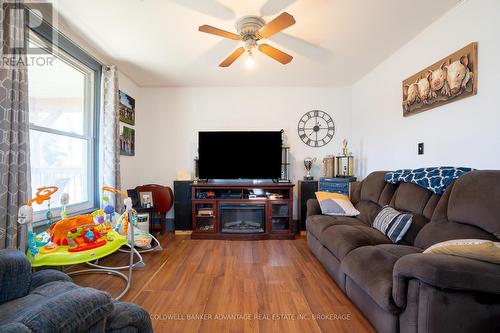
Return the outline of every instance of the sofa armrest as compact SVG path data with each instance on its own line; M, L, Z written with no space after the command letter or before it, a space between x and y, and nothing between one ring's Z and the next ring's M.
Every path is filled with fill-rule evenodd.
M25 325L33 332L86 332L97 323L107 318L113 312L113 303L111 297L108 293L89 288L82 288L75 285L75 288L67 292L58 295L46 301L40 306L35 305L27 311L19 321Z
M0 250L0 304L14 299L22 297L28 294L31 280L31 264L25 254L17 250L9 249Z
M427 254L420 253L407 255L399 259L394 266L393 275L393 298L396 304L400 307L406 306L406 298L408 286L409 279L417 279L422 282L438 288L444 289L464 291L472 291L497 294L500 294L500 265L467 258L450 255L438 254Z
M135 328L133 331L144 333L153 333L152 325L149 313L139 306L135 304L123 302L114 302L114 310L107 320L106 328L107 332L127 332L132 331L131 328Z
M0 325L0 332L5 333L31 333L31 330L21 323L17 322L12 322L4 325Z
M47 283L55 281L72 281L70 277L64 273L60 271L52 269L45 269L36 272L32 274L30 289L30 293L34 289Z
M307 209L306 214L306 218L310 216L316 215L320 215L322 214L321 209L319 203L317 199L309 199L306 203Z

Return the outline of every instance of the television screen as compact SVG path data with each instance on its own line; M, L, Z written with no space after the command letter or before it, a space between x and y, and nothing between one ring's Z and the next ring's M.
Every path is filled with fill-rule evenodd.
M242 178L251 179L279 179L281 176L281 153L282 140L280 131L257 131L247 132L226 131L222 132L199 132L199 179L238 179Z

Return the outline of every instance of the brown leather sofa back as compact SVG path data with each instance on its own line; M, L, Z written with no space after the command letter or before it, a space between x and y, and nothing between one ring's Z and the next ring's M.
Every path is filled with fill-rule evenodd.
M486 239L497 241L500 237L500 171L474 171L464 175L457 180L446 190L438 204L429 224L422 228L415 241L415 245L422 248L426 248L436 243L453 239L465 239L469 238Z

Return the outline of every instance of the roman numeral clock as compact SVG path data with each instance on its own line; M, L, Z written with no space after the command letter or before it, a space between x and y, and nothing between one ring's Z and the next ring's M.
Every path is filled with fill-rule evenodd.
M321 147L329 143L332 139L335 133L335 125L333 120L330 115L323 111L319 110L313 110L304 114L298 122L298 135L304 143L312 147Z

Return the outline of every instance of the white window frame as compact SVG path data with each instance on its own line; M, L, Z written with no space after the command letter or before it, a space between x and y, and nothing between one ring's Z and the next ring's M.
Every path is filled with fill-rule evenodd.
M75 69L80 71L85 75L84 98L84 125L83 134L73 133L36 125L30 122L29 130L85 140L87 141L87 201L66 206L68 215L74 215L80 213L91 211L95 206L95 191L96 177L98 177L98 170L96 170L96 160L95 143L97 139L93 129L96 115L95 90L95 71L88 67L77 59L53 44L48 47L49 41L46 41L30 30L29 35L30 42L34 43L38 46L44 48L47 52ZM34 212L34 218L35 226L42 225L46 220L48 208ZM57 219L61 213L61 207L51 208L53 216ZM52 203L53 207L59 203ZM53 184L43 184L48 186Z

